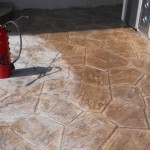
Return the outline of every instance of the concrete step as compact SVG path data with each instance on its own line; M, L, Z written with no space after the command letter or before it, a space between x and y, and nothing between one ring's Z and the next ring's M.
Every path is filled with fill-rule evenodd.
M0 24L7 22L9 19L10 21L13 15L13 4L12 3L0 2Z

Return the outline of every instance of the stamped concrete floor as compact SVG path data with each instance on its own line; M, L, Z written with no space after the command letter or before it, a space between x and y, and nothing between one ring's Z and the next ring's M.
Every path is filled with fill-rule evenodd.
M29 19L24 19L17 21L23 33L23 49L21 57L16 64L16 69L11 77L7 79L0 80L0 150L97 150L150 150L150 41L146 39L120 21L121 6L109 6L90 9L41 10L24 10L21 14L29 16ZM10 34L10 45L13 59L17 53L19 46L17 34Z

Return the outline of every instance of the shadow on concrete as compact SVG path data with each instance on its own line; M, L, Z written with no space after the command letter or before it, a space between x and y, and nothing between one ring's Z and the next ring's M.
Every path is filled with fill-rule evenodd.
M18 69L14 70L13 74L12 74L11 78L20 77L31 76L35 76L35 79L29 82L26 86L28 86L32 84L37 81L37 80L42 78L48 76L55 74L63 70L59 67L30 67L32 68L28 68Z
M18 21L18 24L23 34L36 34L51 33L66 32L77 31L105 29L123 28L127 28L128 26L124 23L121 21L122 5L117 5L115 6L100 6L102 7L83 9L85 8L77 9L73 8L71 9L67 9L49 10L33 9L29 9L17 12L16 13L15 18L17 18L22 15L27 16L29 16L29 19L22 19Z
M28 68L18 69L14 70L13 73L12 77L16 77L31 76L36 75L45 74L52 71L52 68L50 67L30 67L32 68Z

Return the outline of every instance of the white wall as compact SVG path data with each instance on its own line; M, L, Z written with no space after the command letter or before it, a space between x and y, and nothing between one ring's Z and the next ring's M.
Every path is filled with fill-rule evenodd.
M13 2L15 6L15 8L19 9L32 8L37 8L50 9L61 8L78 7L93 7L101 5L115 4L119 4L123 2L123 0L0 0L0 2Z

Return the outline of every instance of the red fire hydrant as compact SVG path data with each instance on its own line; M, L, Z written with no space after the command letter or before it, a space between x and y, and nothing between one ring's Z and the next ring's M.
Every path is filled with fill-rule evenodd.
M0 26L0 78L3 79L1 78L6 78L10 76L12 72L11 66L10 53L9 48L8 35L7 31L5 27L6 26Z
M15 21L10 21L4 24L5 25L0 25L0 79L7 78L12 74L12 70L14 70L15 69L14 64L19 58L21 54L22 48L22 42L21 33L18 27L18 26ZM8 24L12 24L17 28L20 38L20 49L18 57L12 62L11 63L10 54L10 50L9 46L7 26Z

